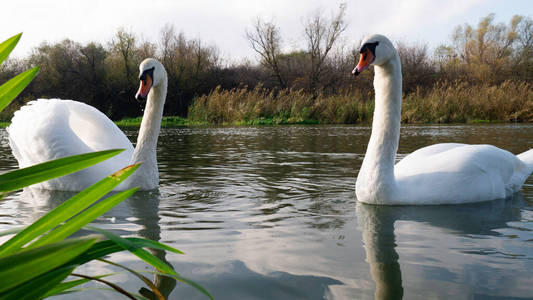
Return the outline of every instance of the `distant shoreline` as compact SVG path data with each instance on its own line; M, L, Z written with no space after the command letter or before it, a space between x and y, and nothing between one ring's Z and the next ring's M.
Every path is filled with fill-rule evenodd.
M161 128L191 127L212 126L273 126L296 125L366 125L370 126L372 122L344 123L321 123L315 120L308 120L291 122L287 120L278 120L271 118L260 118L244 122L209 123L205 122L192 121L186 118L174 116L166 116L162 118ZM472 120L468 120L464 122L420 122L406 123L402 122L403 125L442 125L465 124L532 124L533 122L523 121L508 121ZM140 127L142 119L142 117L137 117L135 118L128 118L113 122L120 127ZM0 128L5 128L9 126L11 122L0 122Z

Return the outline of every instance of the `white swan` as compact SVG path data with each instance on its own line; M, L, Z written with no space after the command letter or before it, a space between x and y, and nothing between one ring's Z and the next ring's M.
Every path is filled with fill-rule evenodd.
M519 190L533 169L533 149L516 156L509 152L490 145L438 144L419 149L394 165L398 146L400 131L402 84L401 66L399 56L392 43L383 35L373 35L364 39L360 51L361 57L352 74L357 75L371 65L375 66L374 86L375 90L375 108L370 139L364 159L356 181L356 195L359 202L387 205L402 204L453 204L485 201L504 198Z
M34 185L32 187L51 190L78 191L128 165L143 162L139 169L115 190L122 190L132 187L139 186L142 191L158 188L158 170L156 156L156 148L167 90L167 74L162 64L156 60L149 58L140 63L140 87L135 97L147 100L135 150L124 133L109 119L102 113L93 107L80 102L70 100L48 99L39 99L31 102L16 112L8 129L11 149L21 168L67 156L95 151L119 148L126 149L121 154L82 171Z

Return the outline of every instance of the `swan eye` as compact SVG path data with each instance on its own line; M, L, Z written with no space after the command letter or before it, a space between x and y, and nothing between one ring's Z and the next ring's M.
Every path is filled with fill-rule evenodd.
M146 82L147 75L148 77L153 78L153 73L155 69L155 67L152 67L152 68L145 70L142 73L139 77L140 80L144 82Z
M360 52L360 53L364 55L367 51L371 51L372 55L375 56L375 52L376 48L379 44L379 42L376 42L372 43L366 43L361 47Z

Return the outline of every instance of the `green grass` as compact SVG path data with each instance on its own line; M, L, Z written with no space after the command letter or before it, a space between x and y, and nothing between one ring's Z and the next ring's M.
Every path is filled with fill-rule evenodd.
M198 121L194 121L186 118L175 116L164 116L161 123L161 127L167 128L187 126L199 126L208 125L207 122ZM123 127L139 127L142 121L142 117L137 117L133 118L128 118L113 122L117 125Z

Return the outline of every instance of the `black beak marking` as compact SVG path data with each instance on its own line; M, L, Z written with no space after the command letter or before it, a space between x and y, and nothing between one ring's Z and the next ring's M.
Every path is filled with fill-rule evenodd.
M155 69L155 67L153 67L149 69L143 71L141 75L139 76L139 80L145 81L146 79L147 74L149 76L153 79L153 73Z

